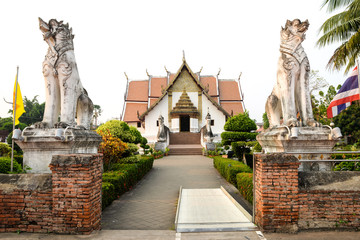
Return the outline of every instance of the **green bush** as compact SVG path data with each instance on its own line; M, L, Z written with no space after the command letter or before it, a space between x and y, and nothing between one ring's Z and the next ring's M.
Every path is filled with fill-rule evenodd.
M213 156L214 162L214 166L225 179L229 182L235 185L236 185L236 176L237 174L242 172L251 173L252 169L241 162L234 160L229 159L220 157L221 156L215 156L214 158Z
M5 174L11 173L11 162L11 158L7 157L0 157L0 173L4 173ZM16 161L13 161L13 171L12 173L20 173L22 172L22 168L20 164Z
M134 133L134 130L131 130L128 124L125 122L118 120L110 120L100 126L96 129L96 132L101 135L106 132L108 131L112 134L111 135L120 139L124 142L135 143L138 137L131 134Z
M253 202L253 174L251 173L240 173L236 175L237 187L241 195L247 200L251 203Z
M0 143L0 156L4 156L7 157L11 155L12 148L11 150L11 148L8 144L4 143Z
M103 209L109 205L110 205L113 200L120 197L124 193L130 189L149 171L150 171L153 165L154 159L152 156L142 156L136 163L128 164L116 163L111 166L111 171L105 172L103 175L103 187L102 185L103 193L103 203L102 205Z
M262 150L262 148L260 144L259 143L258 141L253 148L253 152L261 152Z
M334 171L360 171L360 162L342 162L338 164L337 164L334 169Z
M240 132L249 132L253 130L256 130L257 128L255 123L254 120L250 119L248 114L246 113L242 114L239 114L228 119L224 126L224 129L227 131Z
M102 182L102 209L106 209L104 208L108 206L112 203L112 201L116 199L116 195L114 194L115 192L115 188L113 184L109 182Z
M128 149L126 149L123 156L127 156L125 157L133 155L134 153L138 151L139 147L136 144L132 143L127 143Z
M222 143L224 145L228 145L232 143L230 142L245 141L251 141L255 140L258 133L244 132L223 132L221 133Z

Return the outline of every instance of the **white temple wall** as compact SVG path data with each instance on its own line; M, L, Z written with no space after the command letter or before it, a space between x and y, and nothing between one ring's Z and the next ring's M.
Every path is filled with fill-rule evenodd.
M208 108L211 116L211 119L214 120L214 126L211 126L212 131L215 136L214 141L217 142L221 141L221 137L220 135L224 130L223 128L225 124L225 117L224 113L219 110L212 103L204 94L202 97L202 126L200 126L200 128L204 126L206 122L205 118L208 112Z
M158 129L157 122L160 115L164 116L164 122L165 126L169 127L168 124L168 97L167 95L148 113L145 117L145 132L143 136L147 138L148 142L155 142L157 141L157 137Z

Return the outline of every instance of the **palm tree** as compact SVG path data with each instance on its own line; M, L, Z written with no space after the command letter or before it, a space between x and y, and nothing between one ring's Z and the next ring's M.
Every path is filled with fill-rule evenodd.
M324 33L317 42L317 46L322 47L337 42L341 42L341 44L334 52L328 63L328 68L338 70L345 66L346 66L345 72L348 72L352 67L356 65L356 61L360 54L360 0L325 0L322 6L323 7L327 6L327 11L331 12L345 8L345 10L331 17L324 22L319 31Z

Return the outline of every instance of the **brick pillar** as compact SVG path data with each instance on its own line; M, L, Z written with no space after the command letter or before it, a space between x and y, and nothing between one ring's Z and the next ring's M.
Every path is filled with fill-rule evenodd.
M297 232L298 228L297 224L299 216L298 190L298 168L300 164L296 157L284 154L255 154L255 223L264 231L289 232Z
M100 230L101 210L101 196L102 174L102 156L98 154L67 154L65 155L54 155L50 164L50 168L52 172L52 184L53 202L52 206L53 220L53 231L57 233L89 234L94 230Z

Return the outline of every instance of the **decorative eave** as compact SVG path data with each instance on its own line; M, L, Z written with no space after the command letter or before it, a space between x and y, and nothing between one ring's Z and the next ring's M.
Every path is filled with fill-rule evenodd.
M202 89L202 93L208 98L213 105L217 107L217 109L224 113L225 116L229 117L230 115L227 111L222 108L215 100L213 100L211 96L206 92L204 87L198 79L196 74L194 74L188 65L185 59L183 57L183 62L181 66L175 75L173 79L169 85L168 85L164 91L164 92L153 105L149 108L142 114L138 117L140 121L144 121L145 116L167 95L168 91L168 89L172 87L174 83L182 71L184 67L186 67L188 71L198 86Z

